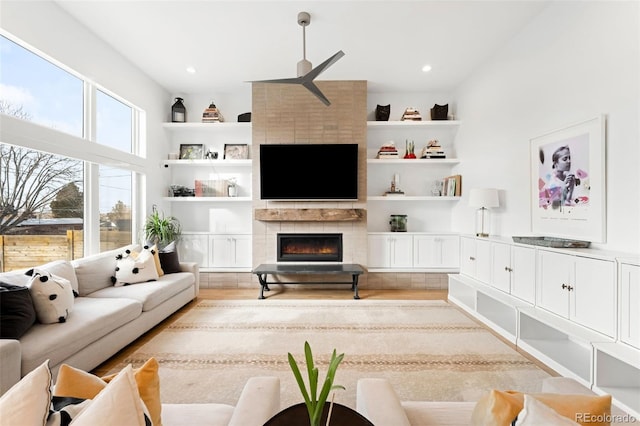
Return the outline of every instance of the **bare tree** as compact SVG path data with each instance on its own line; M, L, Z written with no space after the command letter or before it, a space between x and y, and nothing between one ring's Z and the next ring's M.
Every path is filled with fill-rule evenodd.
M81 183L82 163L79 161L29 149L0 143L0 236L25 220L33 217L37 211L43 210L55 199L59 191L70 183ZM23 111L22 107L14 107L5 101L0 101L0 113L10 115L29 120L29 115Z

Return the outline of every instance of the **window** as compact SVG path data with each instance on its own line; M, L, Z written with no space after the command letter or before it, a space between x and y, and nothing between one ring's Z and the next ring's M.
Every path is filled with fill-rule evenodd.
M132 108L128 106L100 90L96 90L96 141L101 144L127 152L132 152L132 121L133 117Z
M130 171L102 165L99 168L99 195L100 217L100 251L104 251L117 248L130 243L132 239L132 174Z

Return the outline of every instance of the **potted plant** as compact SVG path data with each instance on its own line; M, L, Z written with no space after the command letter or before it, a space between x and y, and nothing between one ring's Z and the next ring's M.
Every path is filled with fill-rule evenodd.
M336 389L346 389L342 386L333 384L337 368L344 357L344 353L338 356L334 348L325 379L319 394L318 393L318 385L319 369L315 367L312 352L309 343L305 341L304 349L309 383L309 387L308 391L295 359L290 352L288 355L288 360L296 380L302 393L309 416L310 426L320 426L323 411L330 391ZM330 408L328 416L330 418L331 412Z
M178 239L181 233L181 225L177 218L170 216L166 216L162 213L158 212L156 205L153 205L152 212L147 218L144 225L144 233L145 241L152 244L156 244L159 249Z

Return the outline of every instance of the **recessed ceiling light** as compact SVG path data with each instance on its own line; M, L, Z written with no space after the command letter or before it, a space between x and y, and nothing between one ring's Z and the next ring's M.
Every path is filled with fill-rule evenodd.
M425 65L422 67L422 71L424 72L428 72L433 68L429 65Z
M191 74L195 74L196 72L195 68L191 66L190 66L186 68L186 71Z

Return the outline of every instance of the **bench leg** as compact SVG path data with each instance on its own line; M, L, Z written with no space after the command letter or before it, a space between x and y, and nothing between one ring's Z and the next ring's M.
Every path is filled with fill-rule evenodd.
M358 292L358 287L357 287L359 275L357 274L353 274L352 277L352 289L354 292L354 299L360 299Z
M265 291L270 291L270 288L268 287L267 280L267 274L256 274L260 283L261 287L260 288L260 294L258 299L265 299L264 292Z

